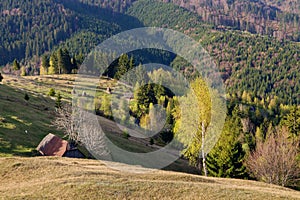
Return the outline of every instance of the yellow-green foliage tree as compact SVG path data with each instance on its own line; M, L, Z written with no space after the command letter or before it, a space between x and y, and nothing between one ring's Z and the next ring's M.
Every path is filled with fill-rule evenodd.
M58 72L57 59L55 54L54 54L52 55L51 55L49 63L50 65L48 69L48 74L50 75L57 74Z
M111 103L111 99L109 95L103 95L101 103L101 108L100 108L103 112L103 113L106 117L110 117L112 116Z
M185 96L178 101L185 102L181 105L179 105L182 112L178 111L178 104L174 115L177 119L176 120L174 129L176 138L186 146L182 154L189 159L190 163L196 166L201 170L203 169L205 175L207 176L206 161L206 153L204 149L204 146L207 127L209 126L211 118L211 113L212 105L210 93L209 89L206 83L203 79L199 78L191 82L191 91ZM190 140L191 136L194 139Z

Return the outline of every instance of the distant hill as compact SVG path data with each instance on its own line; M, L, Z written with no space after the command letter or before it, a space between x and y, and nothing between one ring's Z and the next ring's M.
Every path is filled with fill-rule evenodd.
M80 46L77 40L77 52L87 53L101 41L110 36L123 30L141 26L138 22L130 17L123 14L113 12L112 8L110 8L110 4L92 5L75 0L27 0L23 1L14 0L10 1L0 1L0 65L3 65L16 59L21 60L23 59L28 60L35 56L40 56L46 52L50 52L59 45L75 35L82 34L80 38ZM96 39L92 42L89 37L95 38L96 33Z
M231 30L217 30L211 25L203 23L197 14L190 12L171 3L163 3L151 0L141 0L136 2L128 9L127 14L135 17L147 26L152 26L170 28L186 33L199 41L212 57L219 68L227 89L229 93L241 98L244 91L249 93L253 102L256 97L256 101L269 101L276 96L279 98L281 103L290 104L300 104L300 75L298 67L300 63L300 47L299 43L288 41L283 42L272 37ZM181 60L176 59L173 66L182 66Z
M210 0L159 0L163 2L173 3L196 13L206 22L208 22L218 27L218 28L231 27L237 30L248 31L252 33L255 33L267 35L275 37L279 39L288 39L296 41L300 41L300 4L299 0L222 0L218 1Z

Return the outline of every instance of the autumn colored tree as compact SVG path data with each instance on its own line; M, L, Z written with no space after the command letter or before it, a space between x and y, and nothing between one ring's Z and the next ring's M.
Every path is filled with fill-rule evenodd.
M175 134L179 141L183 143L187 146L183 152L183 155L188 158L191 164L198 166L199 170L203 169L205 176L207 176L206 159L206 153L204 149L206 131L211 119L211 108L212 108L209 89L206 83L203 79L199 78L191 83L191 91L184 97L182 97L182 102L186 102L181 109L185 112L178 115L176 121L174 129ZM191 142L188 138L193 138ZM185 143L188 142L188 144Z
M289 138L289 131L285 128L277 128L273 134L269 134L269 135L264 142L259 142L256 147L256 148L249 156L246 161L246 165L248 169L255 178L261 181L273 184L284 186L289 186L293 184L300 176L299 160L297 160L298 150L297 145L294 141Z

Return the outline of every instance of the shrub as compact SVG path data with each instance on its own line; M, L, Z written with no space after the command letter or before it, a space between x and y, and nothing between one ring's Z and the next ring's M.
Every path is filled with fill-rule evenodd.
M130 134L127 132L125 131L123 132L123 136L125 139L129 139L130 138Z
M52 97L54 97L56 94L55 89L51 88L49 91L48 95Z
M149 145L154 145L154 140L155 139L151 138L149 143L151 144Z
M24 98L26 101L30 101L28 100L30 99L28 94L26 93L25 92Z
M275 184L283 186L292 186L293 183L296 182L300 175L299 162L297 159L298 152L297 151L298 146L297 142L290 139L289 134L286 128L281 128L283 129L278 129L273 133L263 142L258 143L255 151L250 154L246 162L246 166L256 179L265 182L272 184Z

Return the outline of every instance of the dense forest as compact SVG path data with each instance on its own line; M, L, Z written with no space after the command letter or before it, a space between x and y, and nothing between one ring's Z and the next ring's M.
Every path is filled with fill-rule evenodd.
M222 29L226 29L226 27L230 27L234 29L272 36L281 39L288 39L296 41L300 40L299 31L300 33L300 18L299 14L300 10L299 1L288 0L286 1L276 1L254 0L245 1L243 0L226 0L221 1L205 0L164 0L160 0L163 2L171 2L177 5L179 5L200 15L203 21L213 24L218 28Z
M241 97L244 91L248 92L252 99L258 98L260 101L267 98L279 98L282 103L289 104L299 104L299 80L300 76L298 68L300 61L299 55L300 53L299 44L289 41L279 41L272 37L255 35L244 33L237 31L212 31L210 27L203 24L198 20L198 16L170 4L155 3L151 1L139 1L129 8L128 13L136 17L147 26L160 26L175 29L180 31L184 30L199 41L214 59L219 67L228 90L232 94ZM148 14L145 10L151 10ZM180 58L174 61L180 62ZM175 21L170 19L176 19Z
M0 65L3 65L16 59L23 60L24 64L33 57L38 57L46 52L50 52L62 43L69 39L73 41L67 41L67 45L76 42L76 47L71 47L74 53L88 53L94 47L106 38L126 28L133 28L141 25L135 20L128 16L121 14L116 14L111 10L103 8L101 9L96 6L85 4L78 1L64 1L48 0L44 1L40 0L28 1L16 1L2 1L0 4L0 28L1 32L0 60ZM81 47L78 48L79 43Z

